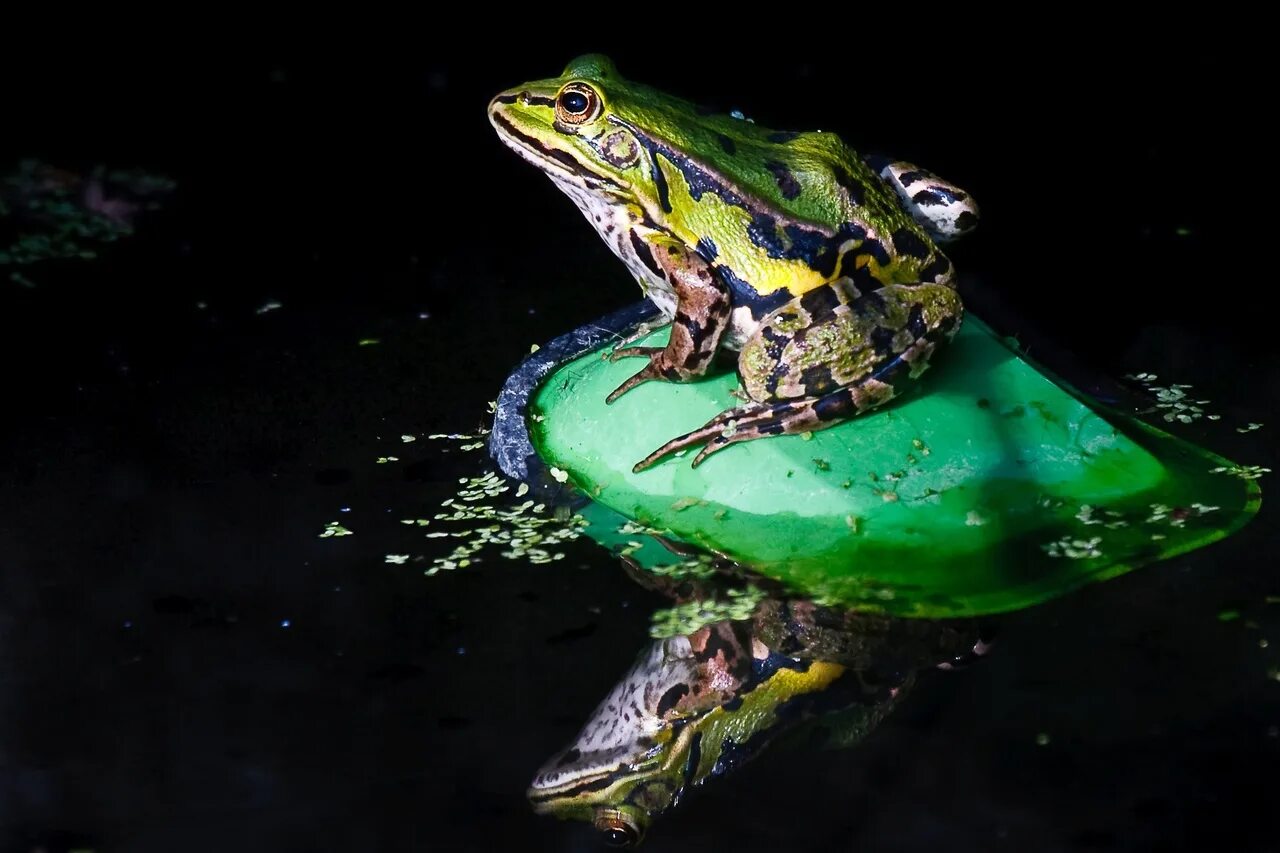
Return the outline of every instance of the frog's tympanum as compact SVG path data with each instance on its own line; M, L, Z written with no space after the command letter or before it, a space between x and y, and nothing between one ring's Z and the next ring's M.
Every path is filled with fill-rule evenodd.
M852 745L869 732L902 697L922 668L948 668L986 651L971 625L909 620L823 608L810 602L765 599L749 621L718 621L689 634L652 642L601 703L569 748L553 756L537 774L528 793L536 812L592 822L613 846L634 846L642 839L653 816L675 805L690 788L736 768L771 743L803 732L806 743L821 735L828 746Z
M685 101L624 79L604 56L586 56L571 62L560 77L523 84L496 96L488 114L501 139L570 196L672 324L666 347L622 347L612 357L645 357L649 364L608 395L609 402L648 380L689 381L705 374L719 348L738 351L737 367L747 402L722 413L700 428L668 442L634 466L638 472L680 449L702 445L692 464L733 443L774 435L820 430L881 405L902 392L955 333L963 316L952 265L937 246L974 228L978 209L966 192L909 163L861 157L831 132L777 132L732 115L713 115Z

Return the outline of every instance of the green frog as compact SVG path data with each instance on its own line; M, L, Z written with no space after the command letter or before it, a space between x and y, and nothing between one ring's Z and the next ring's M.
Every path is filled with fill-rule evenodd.
M963 666L986 655L988 647L970 623L949 624L835 610L807 601L767 599L759 604L749 621L716 621L688 634L657 640L644 649L566 749L558 752L538 771L527 793L536 812L592 823L611 847L637 847L655 817L673 807L695 788L735 770L772 745L847 747L856 745L892 711L925 671Z
M958 329L963 313L952 265L938 246L973 229L979 215L969 194L911 163L859 156L832 132L781 132L767 129L737 114L717 115L679 98L624 79L607 57L591 55L572 60L560 77L522 84L493 98L488 115L501 140L544 173L574 201L670 323L670 340L662 347L619 346L612 358L644 357L648 363L607 397L609 403L648 380L691 381L705 374L720 349L736 350L744 401L683 436L672 439L635 465L637 473L686 448L701 447L692 464L739 441L821 430L883 405L911 385Z

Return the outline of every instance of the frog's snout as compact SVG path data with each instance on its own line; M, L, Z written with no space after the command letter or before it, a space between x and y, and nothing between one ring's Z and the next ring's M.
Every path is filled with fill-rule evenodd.
M518 93L513 90L508 90L495 95L489 102L487 108L487 113L492 121L494 116L508 112L510 105L514 104L518 99Z

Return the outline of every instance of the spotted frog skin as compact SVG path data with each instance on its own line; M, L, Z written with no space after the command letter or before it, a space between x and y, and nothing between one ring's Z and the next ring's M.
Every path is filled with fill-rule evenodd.
M734 770L770 746L795 736L810 745L819 732L805 729L816 724L826 731L826 747L853 746L875 727L908 692L921 671L960 667L987 654L987 648L971 625L909 620L827 609L808 601L764 600L748 622L717 621L688 634L655 641L643 649L632 666L600 704L568 748L556 753L537 773L527 793L536 812L593 823L611 846L634 847L645 837L653 818L674 806L693 789Z
M612 358L644 357L649 363L609 395L608 403L649 380L690 381L705 374L720 348L738 351L737 367L746 401L661 447L634 466L640 472L676 451L701 445L692 465L732 444L771 435L801 433L829 427L888 402L917 378L959 327L964 310L954 287L954 269L938 246L974 228L978 210L968 193L909 163L862 158L830 132L775 132L738 117L711 114L690 103L622 78L608 58L592 54L572 61L560 77L527 83L495 96L488 115L501 140L542 171L572 199L638 280L644 292L671 322L670 338L664 347L619 347Z

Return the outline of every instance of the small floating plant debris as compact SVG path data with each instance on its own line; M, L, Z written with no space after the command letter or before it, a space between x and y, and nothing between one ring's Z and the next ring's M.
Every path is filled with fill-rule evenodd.
M652 616L650 636L656 639L692 634L707 625L724 620L740 621L751 618L757 606L765 597L765 593L752 584L742 589L729 589L724 591L724 598L710 598L683 603L671 608L658 610Z
M1270 473L1272 469L1266 467L1255 465L1229 465L1227 466L1220 466L1210 469L1210 473L1220 473L1246 480L1254 480L1258 479L1265 473Z
M483 448L485 444L485 436L489 434L489 429L481 429L476 434L456 433L445 434L443 433L427 435L428 440L440 440L460 442L458 449L465 452L469 452ZM413 437L407 440L412 441Z
M343 526L339 521L333 521L326 524L324 530L319 534L319 538L327 538L354 535L352 531Z
M1206 413L1202 407L1209 404L1210 400L1199 400L1191 399L1188 393L1194 386L1187 384L1173 384L1166 386L1155 385L1158 375L1150 373L1127 374L1125 378L1139 382L1148 393L1154 394L1157 402L1153 408L1139 413L1161 412L1166 423L1176 421L1187 424L1203 418L1213 421L1220 420L1220 415Z
M465 568L482 560L485 551L494 551L500 558L542 564L565 559L562 545L577 539L588 522L581 516L562 512L549 512L546 504L527 499L519 503L501 503L512 488L511 483L494 472L485 472L479 476L459 478L457 493L441 502L440 509L432 518L408 518L399 520L406 526L434 527L424 534L426 538L462 540L447 555L433 558L424 573L428 575ZM527 484L519 483L515 491L516 498L522 497L530 491ZM426 558L405 555L405 561L422 561ZM448 436L454 438L470 438L470 436Z

